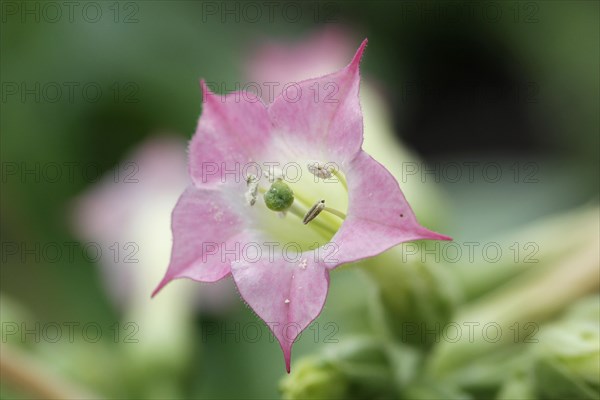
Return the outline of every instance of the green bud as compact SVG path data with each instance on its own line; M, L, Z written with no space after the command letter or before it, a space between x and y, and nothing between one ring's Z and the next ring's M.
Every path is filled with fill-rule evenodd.
M591 399L600 397L600 329L598 297L594 297L579 302L562 321L546 327L540 332L539 341L535 348L534 372L537 390L542 397L565 398L587 398Z
M496 396L497 400L527 399L533 399L537 398L534 392L533 384L533 380L529 373L520 371L514 373L507 379L503 382Z
M273 183L268 191L264 194L264 198L266 206L271 210L280 212L285 211L291 206L294 201L294 194L291 188L282 180L278 180Z
M378 341L370 337L360 337L348 337L336 344L322 348L318 354L299 360L292 370L291 374L285 377L279 384L283 399L353 399L376 398L390 398L395 397L396 391L392 370L384 346Z
M403 389L401 398L407 399L420 400L442 399L447 400L468 400L474 398L462 390L451 382L434 380L423 380L421 381L417 381Z
M460 291L452 276L444 267L434 263L423 263L418 260L411 260L402 263L402 249L398 247L364 261L364 270L376 285L370 304L374 321L379 331L389 337L395 338L406 344L410 344L423 349L429 348L436 343L436 334L430 334L434 330L439 330L439 336L445 324L450 321L455 310L460 301Z
M342 399L347 396L348 388L348 383L342 373L331 364L315 357L301 359L293 370L291 375L286 376L280 383L280 389L284 399L319 399L323 398L334 399Z

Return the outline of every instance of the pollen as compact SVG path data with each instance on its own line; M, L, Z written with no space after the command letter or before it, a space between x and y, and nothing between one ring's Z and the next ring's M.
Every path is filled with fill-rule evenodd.
M300 263L297 265L301 268L299 269L305 270L307 266L307 259L305 258L306 259L302 259Z
M253 206L256 202L257 194L258 190L259 180L255 175L249 175L246 180L247 186L247 190L245 194L245 198L247 202L250 206Z
M334 166L329 163L325 164L317 161L310 161L307 165L309 172L318 177L322 179L326 179L331 178L335 170Z

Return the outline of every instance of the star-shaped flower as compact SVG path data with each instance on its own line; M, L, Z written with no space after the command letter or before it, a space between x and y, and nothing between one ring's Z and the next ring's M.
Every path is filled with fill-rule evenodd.
M363 138L363 123L359 100L359 65L366 43L365 39L348 66L333 74L296 83L288 83L271 104L266 105L256 96L247 92L235 92L223 97L213 94L202 81L204 95L203 112L189 149L189 169L193 183L182 195L173 212L172 223L174 241L169 268L154 294L175 278L188 278L203 282L215 282L231 274L242 297L262 320L267 323L280 343L289 373L292 343L319 314L324 306L329 284L329 271L340 265L374 256L402 242L424 239L449 240L444 236L430 231L420 225L392 175L360 148Z

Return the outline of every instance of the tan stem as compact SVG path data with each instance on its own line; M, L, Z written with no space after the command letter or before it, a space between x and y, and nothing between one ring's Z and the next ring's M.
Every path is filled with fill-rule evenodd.
M23 351L7 345L0 345L0 378L3 383L7 383L14 387L37 398L44 399L97 399L102 397L91 393L71 383L67 382L63 378L48 370L37 360Z

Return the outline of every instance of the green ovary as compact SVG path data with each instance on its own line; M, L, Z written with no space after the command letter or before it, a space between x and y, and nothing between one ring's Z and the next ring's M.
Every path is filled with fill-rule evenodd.
M347 192L341 182L326 182L316 178L305 170L300 179L284 180L277 180L271 184L268 190L258 190L263 193L264 207L257 203L254 209L255 214L261 222L261 227L269 233L273 240L283 245L292 243L298 246L289 247L291 249L298 248L304 251L314 249L329 242L344 220L332 214L324 211L308 224L303 224L302 219L306 211L317 201L324 199L328 207L332 207L343 212L347 210L348 199ZM287 212L286 216L277 215L278 212Z
M281 181L275 181L271 186L269 190L264 194L264 200L266 205L270 210L277 211L283 211L287 210L291 206L294 201L294 194L292 190L285 182Z

